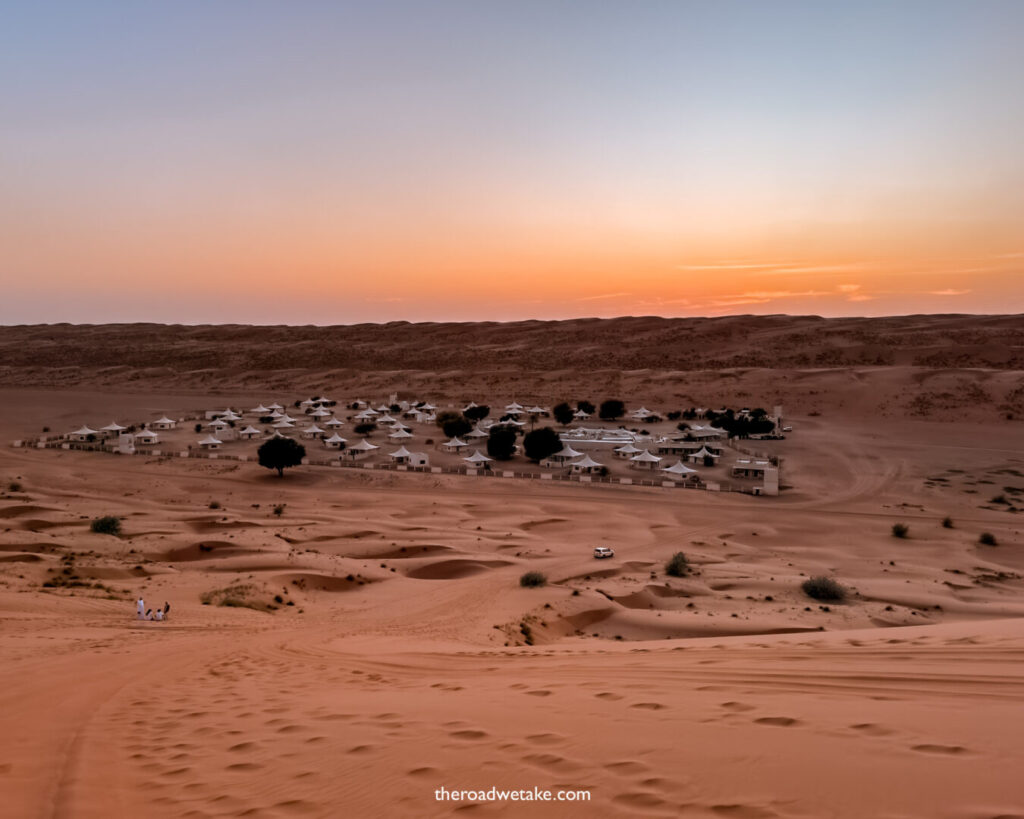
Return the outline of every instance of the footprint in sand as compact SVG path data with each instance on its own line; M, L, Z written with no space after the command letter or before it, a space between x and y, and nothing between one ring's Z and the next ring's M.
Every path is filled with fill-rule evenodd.
M911 750L923 753L946 755L959 755L968 753L968 749L962 746L957 746L934 744L920 744L911 747Z
M541 689L539 690L533 690L524 692L528 695L532 696L543 697L550 696L553 692L546 690Z
M894 731L879 725L871 723L863 723L859 724L851 725L850 728L869 736L887 736L892 735Z
M543 745L552 745L559 744L565 741L565 737L557 734L549 733L545 733L526 736L526 740L534 744Z
M375 746L367 744L352 747L348 749L347 753L352 754L359 754L366 753L374 749Z
M595 695L596 698L602 699L608 701L617 701L623 699L623 696L614 693L608 692L602 692Z
M662 710L668 707L660 703L652 702L638 702L640 703L635 703L630 706L631 708L649 710Z
M800 724L797 719L786 717L764 717L753 720L757 724L781 727L788 727Z
M486 732L479 730L466 729L452 732L448 735L456 739L473 741L485 739L489 736Z

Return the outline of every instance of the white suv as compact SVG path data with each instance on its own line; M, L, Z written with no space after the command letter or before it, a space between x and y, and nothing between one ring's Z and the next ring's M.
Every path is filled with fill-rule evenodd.
M594 558L599 559L614 557L614 550L608 547L599 546L594 548Z

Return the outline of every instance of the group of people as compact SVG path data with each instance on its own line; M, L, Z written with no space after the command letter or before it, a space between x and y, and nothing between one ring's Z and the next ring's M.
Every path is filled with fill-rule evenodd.
M158 608L154 611L153 609L146 609L144 601L141 596L137 602L137 618L141 620L149 620L162 621L169 616L170 604L166 601L163 608Z

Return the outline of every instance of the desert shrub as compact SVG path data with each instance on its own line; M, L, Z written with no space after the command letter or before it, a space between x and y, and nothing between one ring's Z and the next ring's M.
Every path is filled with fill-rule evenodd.
M121 519L115 516L103 516L92 521L90 527L92 533L115 535L121 534Z
M354 427L354 432L358 435L368 436L377 429L377 424L372 422L368 422L366 423L360 423Z
M665 571L669 576L678 577L685 576L689 570L688 560L683 552L675 552L665 565Z
M898 538L907 538L909 533L909 526L902 523L894 523L891 528L892 536Z
M530 587L541 587L547 584L547 578L545 574L537 571L530 571L523 574L520 578L520 586L529 588Z
M273 507L273 514L278 517L282 516L285 506L284 504L280 504Z
M490 407L485 405L479 405L474 407L470 407L463 411L465 418L471 421L479 421L487 417L490 412Z
M22 491L23 487L21 483L17 481L11 481L8 485L8 491L14 493Z
M993 533L988 532L984 532L979 536L979 541L978 541L981 545L992 546L997 546L997 540Z
M269 605L258 600L253 597L257 590L255 586L251 584L236 583L228 586L203 593L200 597L202 605L214 605L228 607L248 608L260 611L268 611L272 609Z
M209 503L208 508L213 510L220 509L221 505L219 501L214 500Z
M951 529L955 527L952 519L948 516L943 519L942 524L943 528Z
M577 409L592 415L596 410L595 405L589 401L583 400L577 402Z
M839 602L846 598L846 589L839 583L833 579L825 576L816 576L805 580L801 586L803 592L813 599L820 601Z
M990 503L1004 505L1010 504L1005 495L1001 494L991 498Z

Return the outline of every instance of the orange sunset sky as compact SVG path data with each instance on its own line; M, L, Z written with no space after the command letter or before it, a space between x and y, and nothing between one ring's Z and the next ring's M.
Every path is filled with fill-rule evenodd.
M403 320L493 320L651 314L674 316L743 313L890 314L924 312L1024 313L1024 2L562 2L316 3L42 4L13 10L0 36L0 265L5 284L0 323L117 321L315 323Z

